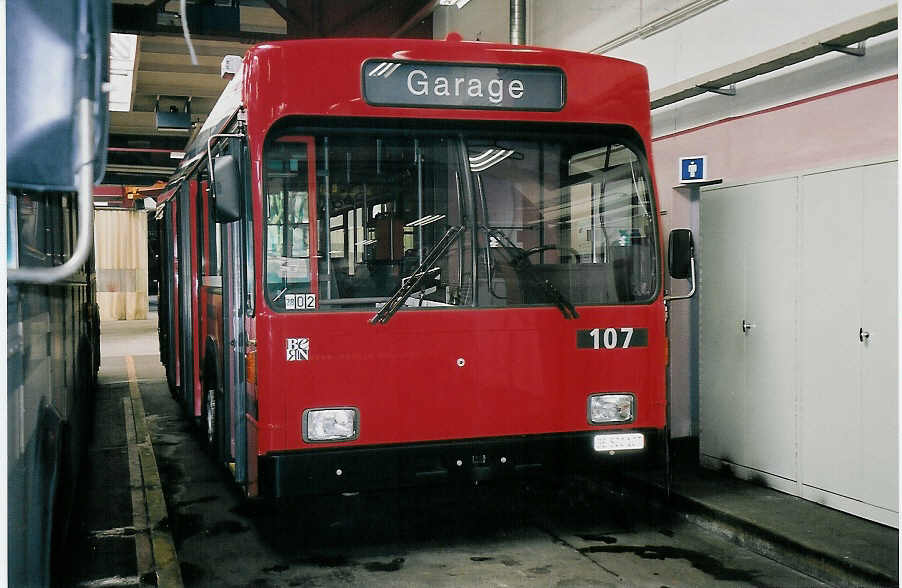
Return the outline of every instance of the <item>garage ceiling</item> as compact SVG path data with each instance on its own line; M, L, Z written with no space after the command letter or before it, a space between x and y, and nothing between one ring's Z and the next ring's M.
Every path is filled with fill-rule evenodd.
M243 55L251 45L263 41L323 37L395 37L432 38L432 12L440 5L437 0L189 0L185 9L198 64L193 66L182 32L178 0L113 0L113 32L137 35L136 51L132 52L126 43L113 42L113 76L126 79L125 112L111 112L108 163L104 184L150 185L167 177L178 163L169 153L182 150L203 122L225 85L220 76L220 65L224 55ZM188 106L192 129L181 131L157 129L155 110L184 112ZM127 92L127 71L132 70L130 97ZM133 55L134 66L127 58Z

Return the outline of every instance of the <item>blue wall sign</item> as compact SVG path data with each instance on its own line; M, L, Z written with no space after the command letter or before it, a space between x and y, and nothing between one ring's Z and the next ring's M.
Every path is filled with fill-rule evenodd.
M708 177L707 172L707 156L693 156L689 157L683 157L679 158L679 177L681 183L687 183L707 181Z

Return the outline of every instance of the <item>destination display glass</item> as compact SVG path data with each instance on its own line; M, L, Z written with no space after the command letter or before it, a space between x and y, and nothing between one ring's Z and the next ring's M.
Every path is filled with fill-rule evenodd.
M555 111L563 108L566 98L566 82L564 73L559 69L548 67L507 66L429 63L383 60L370 60L363 64L363 96L367 103L376 106L429 107L514 110Z

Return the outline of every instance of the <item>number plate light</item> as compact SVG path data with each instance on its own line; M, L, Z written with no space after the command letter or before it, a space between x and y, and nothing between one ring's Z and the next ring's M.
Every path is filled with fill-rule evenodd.
M635 397L631 394L597 394L589 396L588 405L588 420L592 424L627 423L633 421L635 416Z

